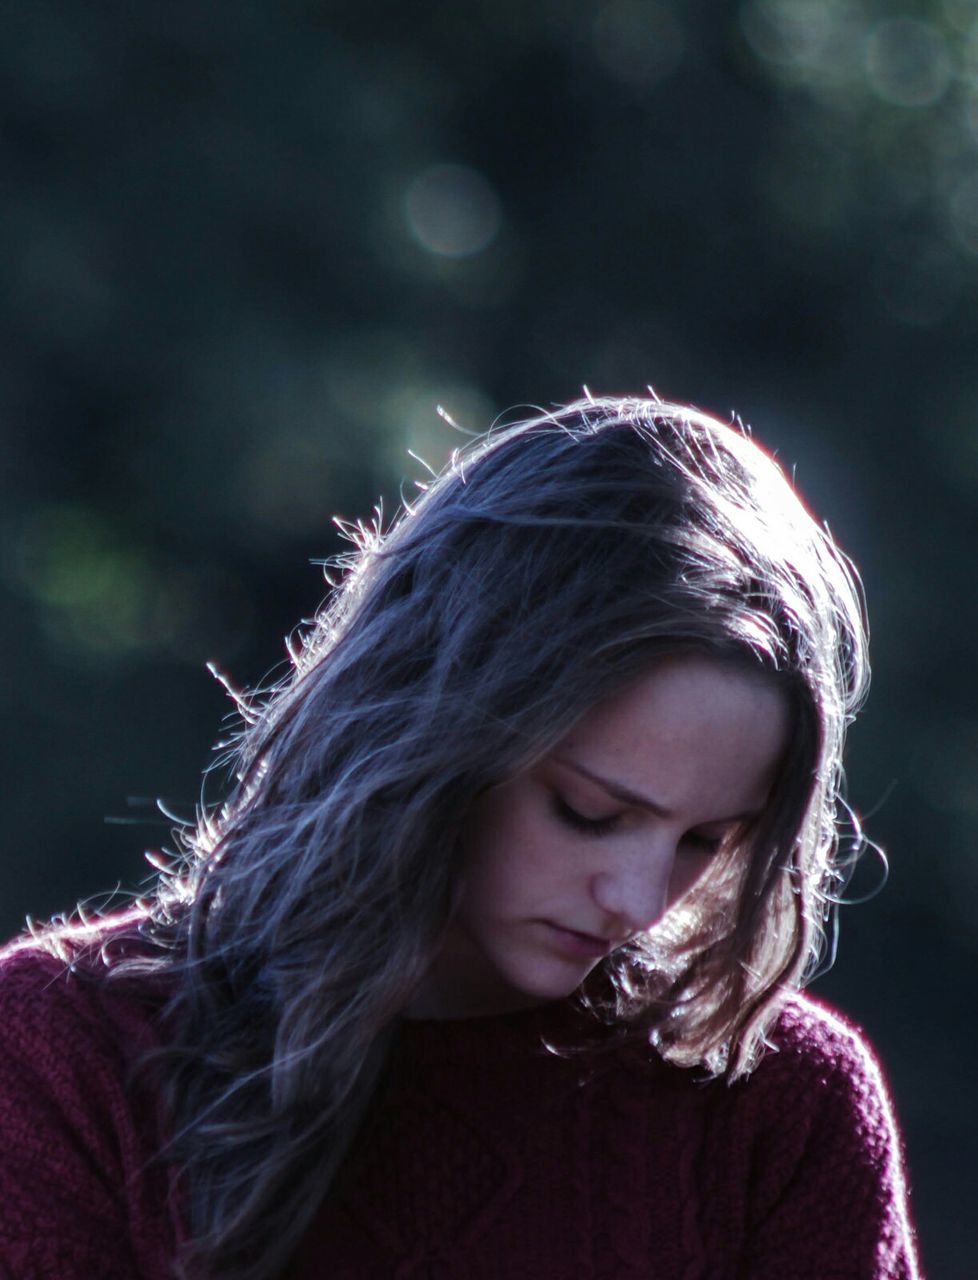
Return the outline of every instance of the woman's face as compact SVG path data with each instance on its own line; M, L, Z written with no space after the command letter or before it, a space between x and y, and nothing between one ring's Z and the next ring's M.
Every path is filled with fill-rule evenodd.
M480 795L469 816L463 836L467 870L462 899L443 948L411 1008L415 1016L452 1017L500 1012L570 995L606 954L654 924L707 871L719 848L764 808L787 739L789 718L784 693L767 678L698 655L665 659L620 692L593 707L540 763Z

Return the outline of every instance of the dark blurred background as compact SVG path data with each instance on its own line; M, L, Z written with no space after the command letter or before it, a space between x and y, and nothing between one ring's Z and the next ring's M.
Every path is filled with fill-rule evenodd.
M818 987L864 1024L884 1056L906 1133L924 1258L931 1276L959 1280L975 1275L978 1107L976 1103L978 712L975 695L978 401L978 1L690 0L469 0L463 3L178 1L144 4L34 0L7 10L0 50L4 169L0 273L2 506L3 933L113 885L136 888L148 873L141 851L170 842L154 799L188 818L228 702L203 667L211 659L245 685L259 682L284 658L283 638L325 593L317 561L340 550L330 517L367 515L382 493L389 512L420 470L409 449L437 467L463 438L435 414L439 403L468 431L516 405L654 388L724 415L736 409L784 462L863 570L873 618L876 675L871 706L852 737L850 797L893 862L888 886L867 905L844 909L839 962ZM870 892L880 868L867 861L852 890Z

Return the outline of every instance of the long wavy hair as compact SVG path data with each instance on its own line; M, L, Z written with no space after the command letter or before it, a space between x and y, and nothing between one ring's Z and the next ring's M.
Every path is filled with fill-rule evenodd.
M465 451L389 527L358 525L341 581L292 651L292 672L275 690L240 700L245 723L236 746L236 781L221 811L202 817L179 865L161 878L142 925L144 952L116 967L170 972L172 1036L161 1056L173 1144L189 1207L187 1274L265 1280L283 1269L341 1166L382 1066L390 1034L431 963L452 916L465 872L458 835L475 796L537 761L594 705L667 655L695 651L766 673L785 690L791 712L791 737L765 812L657 928L607 957L580 995L597 1016L650 1036L665 1056L737 1079L755 1064L784 994L802 983L820 953L824 924L848 860L839 851L843 740L868 680L863 607L853 568L806 509L776 464L741 427L658 399L589 399L492 431Z

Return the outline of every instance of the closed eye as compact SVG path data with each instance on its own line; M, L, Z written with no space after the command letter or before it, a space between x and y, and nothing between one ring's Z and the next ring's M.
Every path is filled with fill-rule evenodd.
M607 834L614 830L620 820L620 814L614 814L599 818L591 818L573 808L558 793L552 793L552 807L559 820L569 827L582 834L596 836Z
M726 836L708 836L694 832L689 832L683 838L682 844L688 849L697 854L711 856L715 855L725 842Z

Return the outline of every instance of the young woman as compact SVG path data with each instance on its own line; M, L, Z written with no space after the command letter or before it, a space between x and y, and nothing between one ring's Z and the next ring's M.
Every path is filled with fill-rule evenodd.
M907 1280L918 1275L896 1130L880 1072L860 1033L801 993L850 858L838 853L842 739L868 681L861 600L849 564L808 513L772 460L739 428L655 399L590 400L491 433L459 457L387 533L362 526L343 580L295 650L292 676L266 698L242 698L235 785L219 814L204 814L183 858L127 916L52 928L7 948L0 987L0 1275L88 1280L142 1277L519 1279Z

